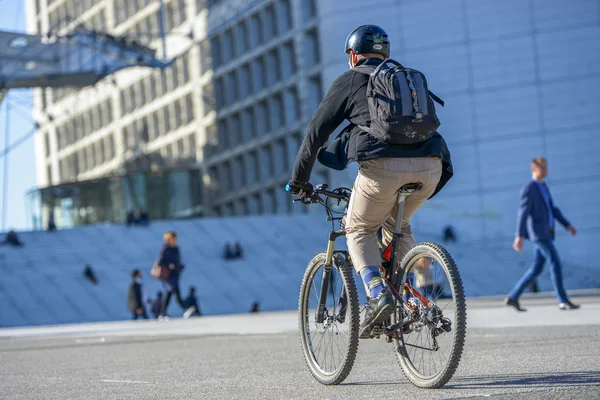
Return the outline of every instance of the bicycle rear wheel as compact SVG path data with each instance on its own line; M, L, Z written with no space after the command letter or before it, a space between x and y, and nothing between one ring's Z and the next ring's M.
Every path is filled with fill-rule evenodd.
M316 380L325 385L335 385L341 383L351 371L355 359L358 346L359 312L358 296L351 268L342 256L336 254L333 258L333 265L330 272L323 322L318 322L318 310L321 287L323 282L326 257L325 253L318 253L309 263L306 269L302 283L299 300L299 326L301 343L307 366Z
M462 283L458 269L450 254L441 246L429 242L415 245L403 259L401 264L404 274L395 286L407 304L399 304L393 318L395 323L402 320L407 322L400 331L395 334L396 353L401 367L407 378L415 385L422 388L440 388L450 380L458 367L463 350L466 333L466 305Z

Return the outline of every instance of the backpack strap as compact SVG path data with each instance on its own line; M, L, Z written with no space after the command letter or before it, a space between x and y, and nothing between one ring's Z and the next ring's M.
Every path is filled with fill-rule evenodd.
M429 89L428 92L432 99L442 106L443 108L444 106L444 101L432 92Z

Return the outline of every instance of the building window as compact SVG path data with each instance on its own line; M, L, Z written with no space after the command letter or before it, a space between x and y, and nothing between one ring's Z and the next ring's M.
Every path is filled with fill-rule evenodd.
M225 33L223 37L222 46L222 59L223 63L227 63L233 59L234 49L233 51L234 45L233 30L229 28Z
M45 156L48 157L49 157L50 153L50 146L49 133L45 133L44 136L45 152Z
M282 77L285 81L289 79L296 73L296 61L294 55L294 49L293 42L289 41L281 47L281 58L280 56Z
M219 68L222 64L221 51L222 53L222 41L219 35L214 35L210 40L212 44L208 47L211 49L210 53L212 57L212 67L215 69ZM205 73L208 70L204 70Z
M229 148L230 148L229 135L227 128L226 123L224 119L221 119L217 121L217 123L218 145L218 147L219 151L223 151Z
M220 165L219 172L219 180L222 193L228 193L231 189L230 170L229 163L225 162Z
M164 133L163 129L160 122L161 122L160 118L159 113L160 112L156 111L155 112L151 114L151 118L154 132L154 136L152 137L152 141L153 140L163 135Z
M241 157L238 157L232 160L232 177L233 191L238 190L244 186L244 174L243 165Z
M259 194L254 194L256 195L251 196L249 200L249 213L252 215L262 214L262 209Z
M250 38L250 44L252 48L256 48L258 46L263 43L262 25L259 13L256 13L250 17L250 30L249 34Z
M312 115L317 108L322 98L321 82L319 74L309 79L308 84L308 104L309 114Z
M194 109L192 95L190 92L185 98L185 104L186 124L187 124L191 123L194 119Z
M188 138L188 153L187 151L188 156L194 160L196 159L196 137L195 133L192 133Z
M282 34L288 31L292 28L293 24L292 13L290 4L290 0L280 0L278 3L278 23L279 33Z
M85 148L86 154L87 169L90 170L94 168L95 166L95 155L91 145Z
M240 86L240 95L242 99L244 99L252 94L252 81L250 77L250 68L248 64L244 64L239 70L239 76L238 83Z
M294 133L286 138L287 157L288 163L288 168L293 169L296 159L302 140L300 133Z
M218 99L219 96L222 96L222 91L215 99L215 91L212 83L208 83L203 87L202 92L204 115L208 115L210 112L215 110L215 105L218 106L219 100L222 104L222 98ZM222 86L222 82L220 80L221 84Z
M162 115L164 127L164 133L165 135L170 132L171 132L172 127L171 126L171 121L169 109L169 105L162 107Z
M215 125L211 124L211 125L207 126L205 131L206 135L206 141L205 148L206 156L210 156L215 154L215 149L217 149L219 145L219 141L217 129Z
M249 107L242 111L242 117L241 123L242 137L244 142L248 142L252 140L255 136L255 124L253 110Z
M284 97L284 102L285 126L291 126L300 120L300 109L297 91L295 86L286 90Z
M306 69L310 69L320 62L320 59L318 43L318 34L316 29L307 32L305 36L304 43L304 51L303 58Z
M268 121L268 116L266 102L262 100L262 102L256 104L254 111L256 125L255 129L257 136L261 136L265 135L269 132Z
M241 69L238 69L231 72L232 80L233 94L234 102L240 101L242 97L241 94L242 90L241 85L241 78L240 80Z
M189 73L189 53L185 53L184 55L178 57L177 61L178 65L177 71L179 72L178 81L183 85L184 85L188 82L190 78Z
M301 2L302 6L302 10L303 20L306 21L310 20L316 16L316 0L304 0Z
M269 99L269 105L270 127L271 131L275 132L280 129L283 125L284 118L283 113L283 106L282 97L280 92Z
M279 176L287 171L286 154L284 140L282 139L276 141L272 143L272 150L273 164L274 176Z
M241 143L240 126L240 118L238 114L233 114L228 120L228 129L230 141L232 147L236 147Z
M200 61L201 73L203 74L211 70L212 70L213 65L211 46L209 40L206 39L201 42L199 46L200 50Z
M97 165L101 165L105 160L105 156L104 149L102 141L98 141L94 143L94 150L96 157L96 161Z
M236 27L236 56L243 56L248 49L249 51L249 40L248 25L245 20L239 23Z
M263 57L258 57L253 61L252 66L252 78L253 86L255 93L256 93L264 89L265 86L265 82L264 78L266 70L265 71L265 66Z
M233 104L237 101L237 99L235 95L235 89L234 72L232 71L225 76L225 94L224 98L225 106L229 106Z
M272 39L277 35L277 21L275 15L275 9L273 4L269 4L264 10L264 17L262 26L264 30L264 37L266 42L268 42Z
M248 213L248 204L247 199L243 198L239 199L235 202L235 214L238 215L247 215Z
M225 104L225 89L224 80L222 77L215 80L214 96L216 105L216 108L219 110L223 108ZM210 85L209 83L208 85L204 87L206 87Z
M268 53L267 58L267 83L270 87L275 84L281 80L281 75L279 58L279 54L277 50L273 49Z
M183 138L177 141L177 158L182 159L184 158L185 152L185 143Z
M256 152L253 151L246 153L244 157L245 161L244 170L246 177L245 181L248 186L254 185L257 181L257 172L258 168Z
M259 149L259 153L260 153L259 157L260 169L260 179L263 183L272 177L272 168L271 164L272 158L271 150L269 146L265 146Z

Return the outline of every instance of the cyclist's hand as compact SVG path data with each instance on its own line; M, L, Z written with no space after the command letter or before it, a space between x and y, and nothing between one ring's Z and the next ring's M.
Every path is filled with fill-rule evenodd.
M303 200L311 196L313 192L313 187L311 183L307 182L306 183L297 181L293 179L291 179L286 186L286 191L303 199Z

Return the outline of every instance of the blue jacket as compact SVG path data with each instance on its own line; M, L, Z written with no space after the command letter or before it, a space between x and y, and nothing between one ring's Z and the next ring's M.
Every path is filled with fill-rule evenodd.
M520 203L517 219L517 228L516 235L533 241L548 240L554 239L554 232L551 228L549 220L549 211L540 188L536 181L532 180L524 186L521 192ZM550 194L550 204L552 208L554 219L566 227L570 225L569 221L564 217L559 209L554 204Z

